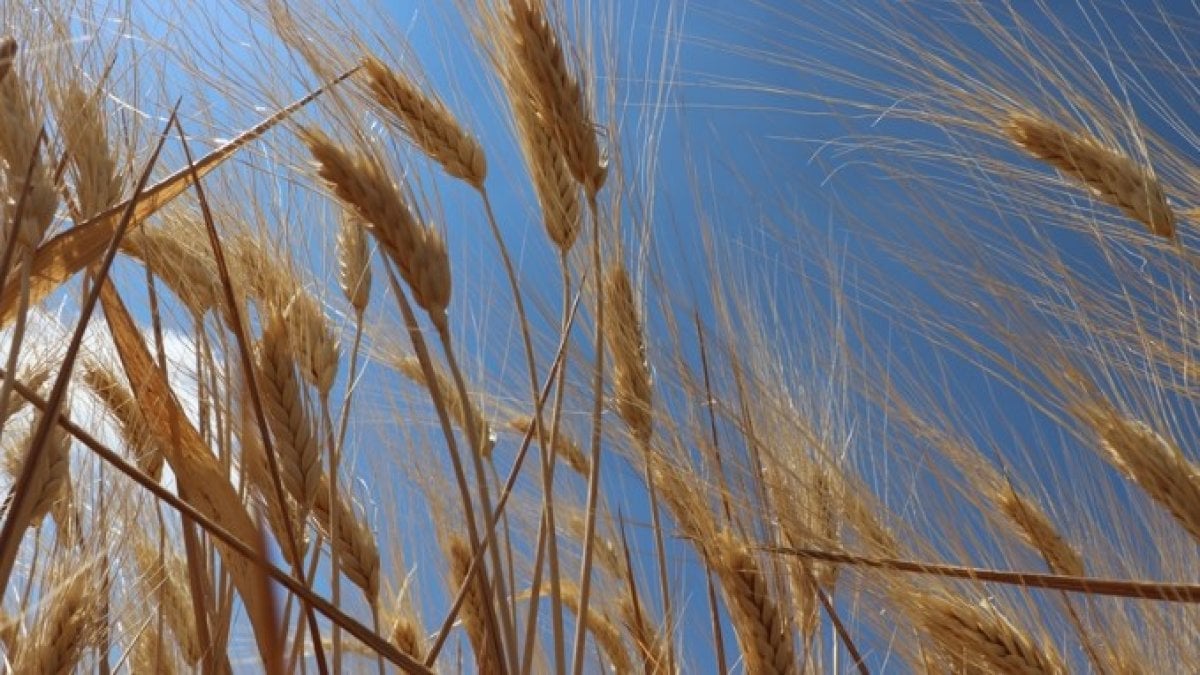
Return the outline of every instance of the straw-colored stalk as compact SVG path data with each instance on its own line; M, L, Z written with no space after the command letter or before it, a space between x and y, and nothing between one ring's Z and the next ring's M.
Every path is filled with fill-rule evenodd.
M1092 137L1071 131L1047 119L1023 114L1011 114L1003 124L1003 130L1015 143L1031 155L1048 163L1088 188L1100 199L1120 209L1129 217L1141 223L1153 234L1169 239L1176 238L1175 216L1167 201L1163 187L1151 168L1137 162L1122 152L1104 145Z
M444 104L435 97L428 95L408 77L391 69L373 55L364 61L364 71L371 94L378 103L392 114L415 145L441 165L447 173L468 183L478 189L482 189L487 173L486 157L480 144L467 132Z
M450 377L438 370L435 375L442 402L451 418L465 433L468 420L475 420L479 426L478 437L482 444L481 455L486 458L490 456L495 444L495 437L488 422L478 407L472 404L469 410L463 407L461 397L455 394L456 389ZM402 357L394 361L395 367L403 376L424 388L429 388L418 357Z

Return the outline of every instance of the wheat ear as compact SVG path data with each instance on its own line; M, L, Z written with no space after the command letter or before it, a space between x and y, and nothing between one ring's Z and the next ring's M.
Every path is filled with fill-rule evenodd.
M1175 216L1166 199L1162 185L1151 169L1141 165L1122 152L1105 146L1092 137L1070 131L1047 119L1021 114L1012 114L1002 125L1005 133L1019 146L1031 155L1048 163L1090 189L1101 199L1120 209L1131 218L1141 223L1153 234L1169 239L1176 237Z
M86 219L100 213L115 204L121 196L123 189L123 178L114 161L108 139L105 113L101 106L100 92L86 94L77 81L68 81L53 92L63 142L75 171L75 192L79 214Z
M443 403L450 417L465 433L468 420L475 420L479 427L479 438L482 443L481 453L484 458L490 457L495 443L495 438L489 424L477 406L471 404L470 409L464 409L461 397L454 394L455 388L451 378L440 370L435 370L438 390L441 394ZM404 377L423 387L428 388L424 372L417 357L403 357L393 361L397 369Z
M138 228L127 233L121 243L123 252L142 261L151 272L163 282L195 317L202 317L209 311L222 306L224 295L214 259L206 242L198 239L199 231L182 219L172 219L164 226L152 228Z
M497 642L488 635L489 625L493 625L488 620L490 598L480 582L480 578L477 574L472 576L460 613L461 618L477 662L477 669L480 674L495 675L505 672L503 655L496 650ZM456 592L467 579L472 557L470 546L459 537L451 537L448 542L447 551L451 586Z
M1085 576L1086 570L1082 555L1062 537L1041 506L1020 494L1011 485L995 490L992 500L1003 514L1016 524L1021 537L1029 546L1043 555L1049 568L1055 573L1072 576Z
M956 671L1002 673L1009 675L1059 674L1066 672L1059 655L1051 649L1039 644L987 603L977 607L966 603L959 599L929 594L922 594L913 598L912 614Z
M566 163L572 174L593 199L605 183L607 168L601 158L599 147L582 86L570 69L562 46L550 23L541 0L510 0L507 18L516 70L524 76L540 112L554 136Z
M161 476L164 459L161 449L156 446L155 439L150 433L142 410L137 404L132 392L110 369L89 360L84 363L82 374L83 380L104 405L117 421L121 435L139 468L148 475L158 480Z
M363 591L373 607L378 602L380 589L380 557L376 540L368 525L353 506L345 498L346 491L339 487L337 502L330 507L330 485L328 476L323 476L313 508L313 514L323 535L329 537L332 509L336 509L336 536L330 545L338 547L339 562L346 577Z
M259 383L264 408L275 442L274 448L278 457L283 485L300 506L302 514L316 501L322 474L315 428L296 373L295 362L289 343L286 324L279 316L268 318L260 341L258 357Z
M449 175L462 179L477 189L482 189L487 173L486 157L478 141L466 132L446 106L437 98L427 95L410 79L392 69L373 56L364 60L363 69L371 93L377 102L394 116L413 143L442 166Z
M54 588L38 616L33 633L23 642L12 660L12 673L66 674L73 672L84 650L94 636L96 615L94 584L87 565L74 572Z
M16 235L18 243L27 249L32 249L40 242L53 220L59 202L51 171L43 160L40 144L43 128L43 114L31 91L33 87L20 70L12 67L12 57L8 55L9 71L0 81L0 157L6 168L8 194L7 199L14 204L22 204L22 218L17 227ZM2 46L4 52L15 48L15 43L6 41Z
M503 78L526 163L543 216L544 229L552 242L564 255L571 249L582 228L582 207L579 197L579 188L556 145L553 129L549 129L547 119L539 113L536 101L527 81L510 68L503 72Z
M614 672L619 675L633 673L633 666L621 635L621 631L609 616L590 605L584 622L609 661ZM578 616L580 609L580 591L578 587L568 582L563 582L560 592L563 604Z
M193 610L191 595L185 575L185 563L169 550L160 551L158 546L149 541L143 534L135 535L134 556L141 571L141 582L146 584L162 613L164 622L174 636L187 662L194 666L202 662L206 647L199 642L195 621L196 614Z
M708 548L710 559L721 583L739 643L745 658L747 672L764 673L795 674L797 661L788 624L771 595L768 579L746 546L729 533L720 533Z
M652 433L651 402L651 381L642 326L629 277L624 265L618 262L607 268L603 282L604 302L610 314L603 327L605 340L613 357L614 385L618 412L636 438L643 443L648 443Z
M30 501L25 516L24 527L36 527L46 515L51 513L60 501L68 497L70 486L70 454L71 438L59 425L54 425L51 429L44 451L38 455L38 461L30 480ZM23 463L28 460L31 435L27 434L6 452L4 460L6 470L15 478L21 475Z
M339 287L360 318L365 311L369 301L372 279L368 246L363 223L351 213L344 211L341 218L337 239L338 269Z
M1196 540L1200 542L1200 466L1186 458L1175 443L1161 435L1145 423L1122 416L1107 406L1095 406L1087 414L1095 429L1105 458L1154 500L1167 509L1180 525Z
M590 470L590 462L577 442L573 439L563 430L559 429L556 434L552 449L555 456L564 460L570 468L580 475L586 477ZM509 420L508 424L511 429L521 434L530 434L535 423L532 417L525 416L518 416ZM538 436L533 434L534 439Z
M449 256L443 239L437 231L420 224L383 168L366 156L352 154L318 131L306 131L303 137L318 166L318 173L344 203L352 207L365 222L385 253L396 265L413 294L414 301L436 321L442 322L451 297L451 278Z

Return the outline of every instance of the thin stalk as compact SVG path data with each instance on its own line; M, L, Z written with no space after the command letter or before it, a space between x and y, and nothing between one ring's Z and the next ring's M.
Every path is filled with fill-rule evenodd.
M547 522L546 533L551 589L551 603L553 652L556 668L560 670L565 660L565 646L562 633L563 617L561 598L561 586L553 502L553 475L554 471L553 444L553 429L549 444L540 414L533 419L536 426L542 469L542 498L543 517ZM538 370L524 302L511 257L501 235L489 196L485 188L481 186L479 190L484 205L489 227L496 242L507 278L511 287L528 365L530 394L535 400L538 393ZM530 612L535 614L539 596L535 588ZM569 288L564 289L564 298L569 297ZM562 312L567 311L565 298Z
M447 322L439 320L435 323L449 370L460 398L466 424L466 434L472 450L470 454L475 468L480 500L486 514L493 510L482 454L484 440L480 437L481 423L475 417L475 409L471 402L464 378L456 359ZM493 568L493 589L495 601L508 611L499 612L501 628L507 641L502 652L509 662L510 673L518 667L516 650L515 611L514 601L507 591L499 548L494 546L490 550Z
M533 432L532 427L525 435L498 501L496 508L489 521L488 535L494 531L515 485L518 474L527 456L529 446L532 440ZM463 583L448 612L425 659L425 666L431 666L443 648L466 596L468 585ZM567 344L566 338L567 330L560 341L550 372L535 404L535 411L540 414L565 354ZM472 560L465 578L470 580L474 567L482 561L483 550L473 552ZM573 323L580 298L577 294L572 305L568 328ZM490 536L482 544L485 549L491 541Z
M520 671L522 675L529 673L532 666L539 601L543 559L548 537L555 536L552 501L543 507L543 515L539 525L537 550L531 586L532 597L534 601L530 603L526 625L526 638ZM556 459L553 450L556 444L565 392L566 365L558 370L555 387L555 400L551 412L551 427L548 441L550 450L548 465L551 483ZM570 325L568 311L571 295L571 279L565 255L560 257L560 264L563 294L560 325L561 339L568 342ZM556 600L560 607L560 614L552 616L556 640L561 641L561 586L556 586L555 564L552 560L550 567L552 609ZM551 554L557 559L557 546L551 543ZM534 423L541 425L539 416ZM539 444L544 441L539 435Z
M596 523L596 507L599 491L602 427L604 371L604 346L603 342L604 310L603 294L601 287L603 272L601 250L600 223L595 194L589 197L589 213L592 224L592 265L595 272L596 291L595 295L596 311L594 334L595 364L593 374L593 400L590 457L591 465L589 471L582 560L580 571L578 619L574 639L572 674L579 675L582 671L586 639L586 620L591 583L591 571L593 558Z
M463 502L464 516L473 553L477 554L481 550L479 532L475 519L475 508L457 444L446 408L442 401L432 360L414 311L398 281L389 261L384 260L388 279L402 314L409 337L417 356L446 441L456 482ZM498 653L505 654L502 636L497 628L494 605L485 617L489 624L489 634L496 643ZM480 584L486 590L485 597L492 597L486 571L482 568L478 570ZM474 574L469 570L462 583L463 590L469 587ZM481 463L476 462L477 476L482 477Z

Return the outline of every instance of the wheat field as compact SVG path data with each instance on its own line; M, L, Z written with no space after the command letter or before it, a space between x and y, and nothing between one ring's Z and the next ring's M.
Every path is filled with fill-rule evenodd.
M1200 157L1196 7L1167 2L1085 3L502 0L324 3L307 0L0 0L0 483L0 652L5 673L205 673L1184 673L1200 664L1200 414L1200 314L1196 306Z

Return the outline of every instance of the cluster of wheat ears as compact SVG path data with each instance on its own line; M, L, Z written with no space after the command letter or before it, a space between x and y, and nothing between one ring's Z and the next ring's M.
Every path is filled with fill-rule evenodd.
M1197 454L1196 238L1189 232L1198 185L1193 17L1078 5L1070 21L1049 8L910 3L789 9L787 2L695 12L729 28L720 40L687 37L682 10L652 30L661 64L625 72L622 12L607 3L495 0L426 3L419 25L452 24L439 43L450 81L423 72L404 30L372 10L270 1L218 4L19 2L0 3L0 356L0 448L6 480L0 527L0 652L5 672L801 673L805 672L1154 673L1191 671L1200 660L1200 461ZM739 112L807 111L843 129L810 144L762 132L767 183L718 177L719 138L670 156L662 148L686 80L703 93L783 97ZM682 44L793 74L798 90L691 70L672 56ZM780 171L771 149L825 172L825 183ZM761 224L726 227L735 201ZM828 208L825 228L799 208ZM865 165L865 186L838 176Z

